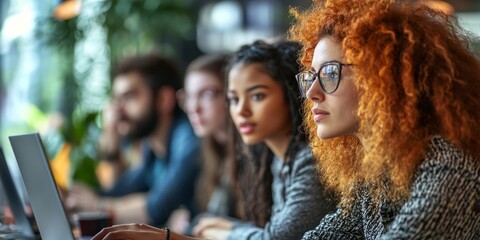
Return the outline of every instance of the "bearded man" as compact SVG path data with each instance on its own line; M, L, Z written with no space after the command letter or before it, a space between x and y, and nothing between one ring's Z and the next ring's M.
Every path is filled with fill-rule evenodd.
M74 211L86 211L99 210L112 212L115 224L132 222L147 223L157 226L164 226L173 211L181 206L186 206L188 210L194 211L193 200L195 180L199 170L199 143L187 118L176 102L176 91L181 88L182 79L175 65L169 60L154 54L149 55L129 57L120 62L113 74L112 91L112 99L109 106L110 117L114 123L107 126L110 130L100 140L103 158L102 164L110 165L113 170L114 182L98 194L82 184L75 184L66 200L67 207ZM123 138L140 144L140 159L138 164L133 167L127 168L118 149Z

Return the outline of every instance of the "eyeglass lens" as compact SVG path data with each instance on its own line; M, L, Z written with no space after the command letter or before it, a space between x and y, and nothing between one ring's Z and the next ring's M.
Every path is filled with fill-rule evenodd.
M339 65L337 64L330 64L324 66L320 69L319 76L320 83L325 93L331 93L335 91L338 85L340 73Z
M315 79L316 72L311 71L300 72L296 77L300 92L304 98L305 96L306 98L306 92L308 91Z
M340 65L335 63L331 63L322 66L319 71L318 76L315 72L314 69L300 73L296 76L299 88L303 97L305 97L307 92L310 88L316 79L318 77L320 86L324 92L328 94L334 92L337 88L339 83L340 73Z

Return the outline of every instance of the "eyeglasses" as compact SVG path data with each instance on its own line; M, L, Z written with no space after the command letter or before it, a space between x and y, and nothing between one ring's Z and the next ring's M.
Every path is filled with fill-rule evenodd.
M212 102L222 95L223 91L224 90L218 89L204 89L199 92L196 94L190 94L186 93L183 89L181 89L177 91L177 98L179 102L179 105L185 110L189 110L193 109L196 105L197 104L203 104L207 103Z
M342 66L350 66L354 64L344 64L337 61L330 61L322 64L318 72L315 72L315 69L311 68L310 70L301 72L295 76L301 93L303 97L306 97L306 94L317 78L318 77L321 88L325 94L330 94L336 91L339 85L341 77Z

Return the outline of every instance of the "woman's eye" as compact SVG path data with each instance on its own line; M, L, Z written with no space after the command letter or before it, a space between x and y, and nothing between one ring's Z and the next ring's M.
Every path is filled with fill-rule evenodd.
M239 100L238 97L227 97L227 102L229 105L233 105L237 103L238 103Z
M220 95L220 91L212 90L209 89L202 91L199 95L201 99L206 100L213 100L219 93Z
M336 71L332 71L328 73L329 78L332 79L337 79L339 77L339 73Z
M256 93L258 94L252 94L251 99L255 101L259 101L264 99L265 97L265 95L261 93Z

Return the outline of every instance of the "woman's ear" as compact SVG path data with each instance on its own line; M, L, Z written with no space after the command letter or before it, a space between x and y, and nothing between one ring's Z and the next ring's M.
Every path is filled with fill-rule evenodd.
M157 105L157 110L161 115L165 115L172 114L175 108L176 104L176 94L175 90L171 87L166 86L161 88L160 88L156 97Z

